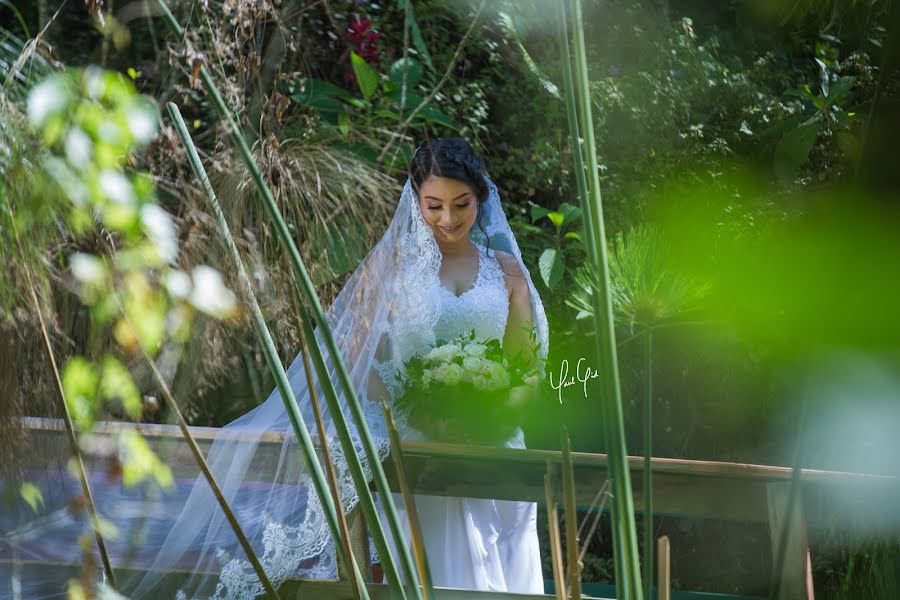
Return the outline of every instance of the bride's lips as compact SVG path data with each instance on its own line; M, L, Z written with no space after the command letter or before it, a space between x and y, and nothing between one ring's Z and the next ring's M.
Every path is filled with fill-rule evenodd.
M460 229L461 225L457 225L456 227L451 228L447 228L442 226L438 226L443 232L447 233L451 233L455 232Z

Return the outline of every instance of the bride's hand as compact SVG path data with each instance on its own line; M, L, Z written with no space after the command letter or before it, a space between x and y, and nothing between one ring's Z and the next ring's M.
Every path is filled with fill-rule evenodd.
M536 398L537 392L536 386L528 385L520 385L510 389L509 396L507 403L508 407L515 410L520 410L525 408Z

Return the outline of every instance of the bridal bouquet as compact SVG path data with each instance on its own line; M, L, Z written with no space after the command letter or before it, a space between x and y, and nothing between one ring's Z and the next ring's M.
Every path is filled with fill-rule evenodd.
M394 401L395 409L406 413L412 426L439 440L489 444L507 439L521 421L523 407L509 401L511 389L521 386L537 387L538 371L525 362L520 355L512 356L505 354L498 339L478 340L473 332L448 341L439 340L436 346L423 355L415 355L405 363L405 376L397 375L402 392Z

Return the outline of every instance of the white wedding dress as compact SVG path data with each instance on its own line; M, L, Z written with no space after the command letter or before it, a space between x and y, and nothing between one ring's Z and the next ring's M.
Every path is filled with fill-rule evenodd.
M491 591L543 594L544 590L536 522L536 503L530 502L420 495L414 495L415 506L423 532L427 558L434 585L440 587ZM444 288L438 279L422 291L422 301L432 302L439 307L439 318L434 330L437 339L450 339L473 330L480 339L503 338L509 313L509 301L502 270L494 252L479 247L479 263L478 274L472 287L459 296ZM401 494L393 493L394 499L404 531L405 543L411 548L408 520ZM516 428L516 433L503 444L507 447L525 448L522 428ZM401 439L424 440L425 436L419 431L407 425L400 430ZM386 531L386 516L378 498L376 504ZM392 554L397 555L393 540L389 539Z

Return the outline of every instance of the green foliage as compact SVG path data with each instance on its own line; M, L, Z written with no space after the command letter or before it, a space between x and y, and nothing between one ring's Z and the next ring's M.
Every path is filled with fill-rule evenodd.
M581 209L575 206L564 202L557 211L552 211L531 202L531 221L536 222L545 219L551 223L556 235L547 234L544 230L534 226L527 226L520 222L514 224L518 230L537 235L543 238L545 247L541 253L538 262L539 271L544 282L548 289L553 290L559 285L567 271L575 266L572 256L579 257L583 254L583 246L579 233L572 230L574 224L580 224L582 213Z
M155 203L155 188L147 174L130 172L128 163L133 152L153 139L157 126L157 112L151 101L137 94L131 82L122 75L93 68L55 73L36 85L27 96L28 123L46 149L38 158L42 176L35 179L35 187L18 196L4 194L6 212L12 217L15 244L21 248L19 230L25 232L40 220L62 215L75 238L99 226L116 238L114 253L109 258L78 251L69 256L69 266L79 297L90 309L95 329L108 327L125 356L145 354L150 360L168 340L183 342L187 325L197 310L220 318L235 313L235 296L208 272L196 267L192 277L171 266L177 257L177 236L171 216ZM97 361L76 355L67 360L61 377L66 405L79 433L88 434L110 404L119 406L130 419L140 420L142 412L141 392L125 364L111 351ZM173 484L170 467L160 462L140 435L131 431L118 439L118 458L121 463L124 483L129 487L149 478L165 488ZM31 204L23 199L41 199Z
M350 58L361 98L330 82L314 78L301 78L285 83L285 90L291 99L299 105L313 111L334 128L333 133L348 140L347 149L370 160L375 158L375 149L371 145L358 142L348 142L352 127L365 129L396 126L401 117L401 100L403 105L402 116L404 121L425 99L413 91L422 75L423 67L417 60L410 58L404 61L401 57L389 67L387 75L380 73L352 50ZM460 131L450 116L431 105L425 105L414 117L410 124L411 130L422 132L428 124L438 125L451 131ZM402 97L402 81L404 68L408 70L406 96Z
M699 307L702 300L709 292L710 287L685 274L673 272L668 260L670 245L660 230L652 226L642 225L623 232L619 232L609 244L608 254L614 319L630 331L670 323ZM576 318L581 319L591 316L593 312L590 298L598 284L598 275L586 265L577 270L574 275L576 286L572 296L565 302L578 311Z
M38 503L42 506L44 505L44 500L43 495L37 486L29 482L23 482L20 486L19 493L21 497L31 508L34 512L38 512Z

